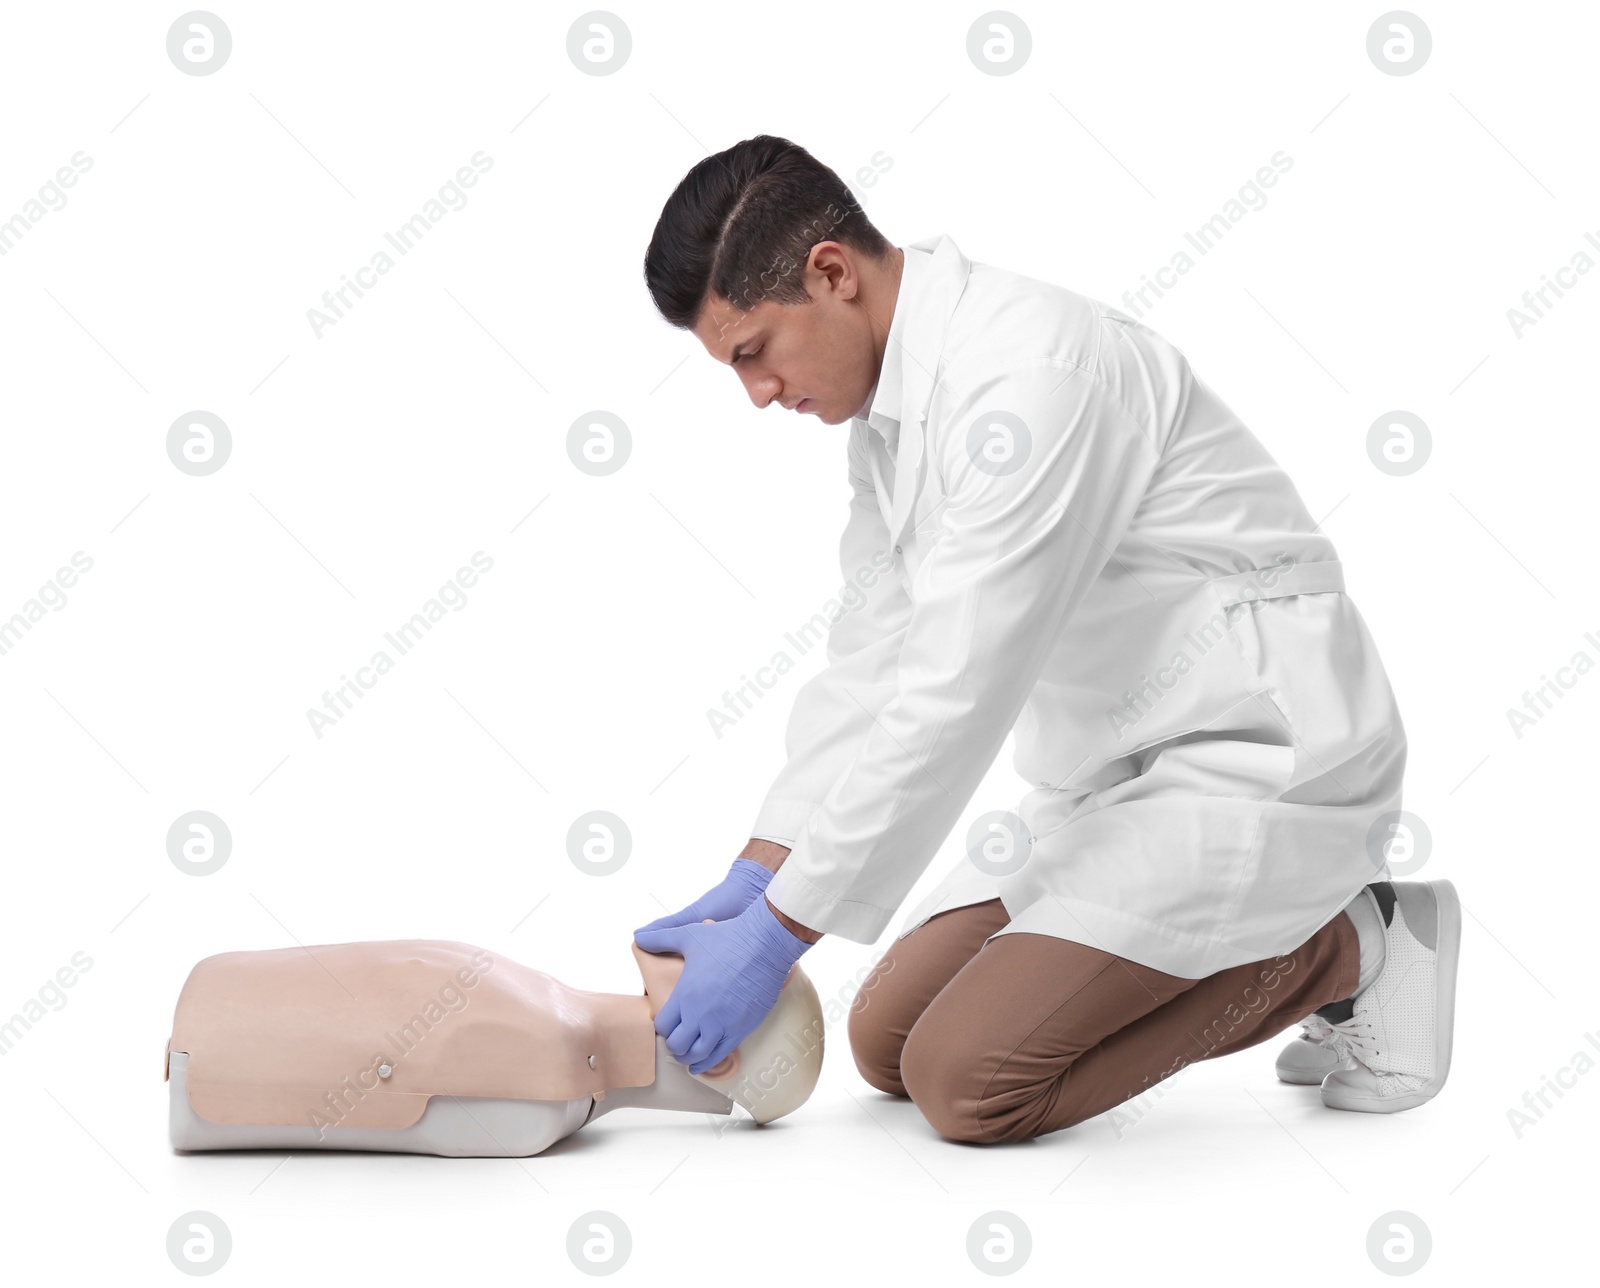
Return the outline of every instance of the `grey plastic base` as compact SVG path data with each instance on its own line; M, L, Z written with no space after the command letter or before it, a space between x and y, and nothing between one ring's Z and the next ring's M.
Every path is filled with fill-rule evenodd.
M525 1157L536 1155L576 1131L593 1117L623 1107L661 1108L728 1114L733 1106L728 1097L691 1077L657 1037L656 1082L646 1087L613 1089L599 1102L587 1096L561 1101L433 1096L418 1123L404 1129L295 1126L214 1123L195 1114L187 1093L188 1053L172 1052L169 1070L169 1140L174 1149L188 1151L259 1149L303 1151L316 1149L414 1153L453 1157Z
M603 1099L594 1100L588 1122L618 1108L634 1107L729 1114L733 1108L732 1087L726 1093L690 1074L687 1067L673 1056L666 1046L665 1039L658 1034L655 1041L656 1061L654 1082L642 1087L615 1088L607 1091Z

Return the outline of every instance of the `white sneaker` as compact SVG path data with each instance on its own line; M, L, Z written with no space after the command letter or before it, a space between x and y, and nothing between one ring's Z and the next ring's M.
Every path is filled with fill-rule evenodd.
M1330 1026L1348 1047L1348 1059L1324 1078L1321 1093L1324 1104L1335 1109L1387 1113L1411 1109L1433 1098L1445 1083L1451 1061L1454 1001L1462 924L1460 901L1450 880L1391 884L1396 898L1386 933L1386 960L1376 980L1354 998L1351 1018Z
M1300 1085L1320 1085L1328 1074L1344 1063L1349 1054L1348 1039L1314 1011L1300 1022L1303 1031L1280 1052L1275 1066L1277 1076L1282 1082Z

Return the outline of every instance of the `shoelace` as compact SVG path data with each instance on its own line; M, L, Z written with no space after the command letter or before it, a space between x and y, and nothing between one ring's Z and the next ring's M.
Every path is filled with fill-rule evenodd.
M1352 1039L1347 1030L1331 1024L1314 1013L1301 1022L1305 1031L1303 1035L1307 1040L1331 1050L1342 1059L1352 1056Z
M1336 1050L1343 1056L1355 1059L1374 1072L1382 1072L1381 1063L1374 1060L1382 1054L1374 1045L1376 1039L1370 1022L1353 1016L1348 1020L1329 1025L1330 1035L1324 1043Z
M1382 1060L1380 1050L1374 1045L1377 1039L1371 1023L1354 1017L1347 1021L1331 1026L1334 1033L1328 1045L1342 1044L1343 1055L1356 1061L1371 1073L1377 1076L1382 1094L1401 1094L1418 1090L1428 1083L1428 1075L1397 1072Z

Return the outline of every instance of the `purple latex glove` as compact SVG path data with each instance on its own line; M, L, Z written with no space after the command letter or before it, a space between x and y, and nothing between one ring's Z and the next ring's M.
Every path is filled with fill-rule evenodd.
M636 930L635 934L709 920L720 921L738 916L762 893L774 875L772 871L751 859L736 858L722 882L679 911L665 915Z
M655 1031L666 1039L668 1050L695 1075L720 1064L758 1026L774 1006L791 967L812 946L786 929L776 918L763 893L735 919L636 932L635 941L647 952L679 952L686 961L681 977L655 1019Z

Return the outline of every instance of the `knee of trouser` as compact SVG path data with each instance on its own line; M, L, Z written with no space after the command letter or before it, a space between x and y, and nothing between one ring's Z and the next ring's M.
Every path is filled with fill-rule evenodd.
M960 1042L951 1040L932 1026L918 1024L912 1028L901 1053L900 1074L908 1094L930 1125L947 1139L975 1143L993 1143L995 1137L979 1121L979 1096L973 1085L974 1072L969 1054Z
M890 985L876 967L858 992L848 1015L847 1030L852 1057L862 1078L877 1090L902 1096L906 1094L900 1075L902 1039L898 1036L907 1030L897 1014Z

